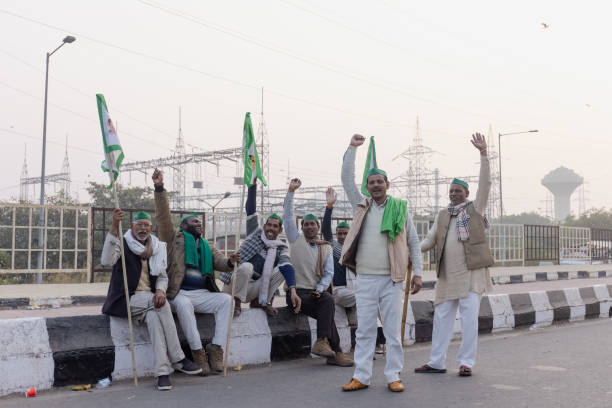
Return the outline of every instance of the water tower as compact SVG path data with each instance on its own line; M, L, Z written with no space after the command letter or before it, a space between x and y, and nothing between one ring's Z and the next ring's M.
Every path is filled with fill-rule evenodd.
M583 178L572 170L565 167L561 166L547 174L541 181L542 185L549 189L554 196L554 203L555 221L563 221L570 213L570 198L575 189L583 183Z

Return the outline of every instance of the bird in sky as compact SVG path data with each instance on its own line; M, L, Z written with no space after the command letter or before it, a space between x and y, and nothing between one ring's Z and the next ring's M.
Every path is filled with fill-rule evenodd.
M549 28L549 24L545 23L541 23L543 29L545 29Z

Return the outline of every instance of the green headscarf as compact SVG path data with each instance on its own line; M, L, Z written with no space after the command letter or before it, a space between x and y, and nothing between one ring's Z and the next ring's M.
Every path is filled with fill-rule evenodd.
M135 213L133 219L135 221L144 219L148 220L152 220L152 219L151 215L147 212L143 211L138 211L140 212Z
M268 217L268 219L275 219L279 221L280 225L281 227L283 223L283 222L282 218L277 214L275 212Z
M384 170L374 167L368 171L367 176L368 178L373 175L382 175L386 177L387 175L387 174Z
M457 184L462 186L467 190L469 190L468 183L464 181L457 178L454 178L451 183L452 184Z
M345 228L349 229L350 227L349 223L345 221L344 221L337 223L336 229L341 228Z

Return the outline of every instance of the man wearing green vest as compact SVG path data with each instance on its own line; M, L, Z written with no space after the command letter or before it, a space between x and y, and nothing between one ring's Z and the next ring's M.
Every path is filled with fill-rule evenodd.
M403 351L401 342L402 284L405 280L410 259L414 269L413 277L411 283L412 293L416 293L421 287L422 262L418 236L407 208L407 202L387 195L389 184L386 173L382 170L375 167L370 168L367 174L365 187L369 196L364 199L355 184L355 157L357 148L364 143L365 139L362 135L354 135L344 156L341 176L344 189L354 209L353 222L342 248L341 263L357 275L356 288L357 323L355 354L355 370L352 380L342 387L343 391L355 391L369 387L372 374L372 361L377 335L377 319L379 311L386 341L387 357L384 371L389 390L395 392L402 392L404 388L399 376L403 366Z
M491 185L489 164L485 138L477 132L472 137L471 143L480 153L480 170L478 190L474 201L468 201L469 187L465 180L453 179L449 189L450 204L447 208L440 211L426 237L421 243L422 251L435 250L437 275L434 318L430 359L428 363L415 369L416 373L446 373L445 361L447 349L452 337L457 308L460 310L462 339L457 358L460 376L470 376L476 359L478 330L478 319L481 295L492 287L488 269L494 262L488 243L486 231L488 224L484 216Z
M197 214L190 214L181 218L178 230L172 222L167 193L163 186L163 174L156 168L152 177L155 189L155 200L159 237L166 242L169 262L168 273L169 283L166 293L171 305L176 312L183 332L189 344L195 362L203 368L202 375L215 374L223 371L223 345L226 339L232 303L231 296L220 292L215 282L214 270L225 272L233 271L234 264L240 262L240 255L237 251L227 258L215 248L211 248L203 235L202 223ZM203 349L196 322L195 313L213 313L215 317L215 333L211 342Z

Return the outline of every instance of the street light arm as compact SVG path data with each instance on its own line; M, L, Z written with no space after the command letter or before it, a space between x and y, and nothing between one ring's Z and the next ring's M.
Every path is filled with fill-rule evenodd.
M55 53L57 51L63 46L67 43L66 42L62 42L60 45L51 52L49 53L47 53L48 58L49 57Z

